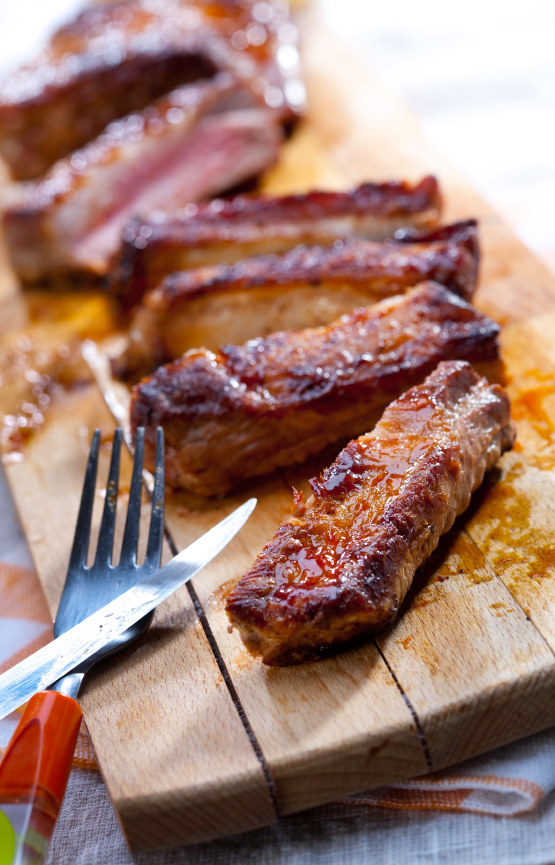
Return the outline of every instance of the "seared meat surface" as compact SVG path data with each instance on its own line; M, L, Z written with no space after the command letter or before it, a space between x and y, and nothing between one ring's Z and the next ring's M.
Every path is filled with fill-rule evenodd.
M125 228L121 258L115 270L114 291L128 309L137 303L145 292L159 286L165 276L187 268L233 262L248 256L284 252L300 244L331 244L337 240L352 238L383 240L405 226L427 231L436 224L441 212L441 198L437 180L429 175L413 186L405 182L366 183L349 192L330 192L314 191L307 194L272 197L237 196L231 200L221 200L189 207L173 217L132 220Z
M277 331L325 325L356 308L405 291L422 281L429 280L440 282L469 301L476 286L478 266L477 230L474 221L443 228L441 240L433 234L418 242L406 243L349 241L328 247L299 248L281 255L246 259L233 265L219 265L186 271L168 277L161 286L148 294L132 315L127 348L113 363L116 376L132 382L149 373L162 363L179 357L190 348L201 346L216 351L219 345L229 342L239 343Z
M441 535L451 527L457 515L467 508L472 493L481 483L485 473L514 442L508 395L499 385L490 385L465 362L443 362L423 383L405 393L388 407L374 430L349 443L320 478L311 480L313 493L305 504L297 494L291 514L227 598L227 614L248 648L269 665L288 665L314 660L360 636L374 632L394 618L418 568L435 549Z
M332 442L369 430L371 416L410 386L419 382L443 359L494 360L498 355L498 326L460 298L436 283L424 283L409 293L348 314L327 327L274 334L265 339L254 339L242 346L226 345L217 354L203 349L189 351L184 357L163 367L132 390L131 427L146 426L146 466L153 465L156 426L164 426L166 447L166 479L169 484L208 496L225 493L244 478L300 462Z
M277 159L282 132L276 112L257 106L256 96L231 74L223 73L208 81L202 81L179 88L139 114L133 114L110 125L99 138L53 166L44 177L12 189L12 201L3 214L5 236L14 269L23 281L51 281L57 278L95 279L107 272L110 258L119 247L122 227L132 214L164 209L174 210L186 202L215 194L261 171Z
M279 65L279 28L288 21L285 5L271 1L267 4L264 24L254 17L252 7L229 0L169 0L155 4L136 0L121 2L98 4L84 11L72 22L58 31L43 51L32 61L14 72L0 87L0 153L10 166L16 179L32 179L44 173L54 162L97 137L109 123L130 113L143 110L147 105L181 85L225 71L253 82L272 107L285 107L288 93L297 96L297 105L289 104L290 110L304 109L302 86L285 88Z

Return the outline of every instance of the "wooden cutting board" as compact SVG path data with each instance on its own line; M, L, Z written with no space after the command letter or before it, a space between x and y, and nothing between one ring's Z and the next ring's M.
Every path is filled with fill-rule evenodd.
M446 193L446 221L476 216L480 219L484 257L477 306L503 323L502 352L519 435L515 450L504 457L425 568L421 570L396 622L374 641L321 662L288 669L265 668L245 651L236 632L229 633L221 588L246 570L289 509L292 483L300 489L333 456L248 484L223 501L205 501L186 494L167 495L167 526L173 547L182 549L252 493L260 502L248 525L208 569L159 608L153 625L142 641L89 677L80 699L110 796L129 844L135 850L203 841L268 825L287 814L368 789L442 768L555 724L555 555L551 549L555 518L555 279L422 136L412 116L336 40L312 21L307 23L304 56L311 111L286 146L280 165L265 178L264 188L275 192L347 187L364 180L437 174ZM67 565L91 431L99 425L107 441L115 425L97 386L85 377L80 387L54 397L40 433L30 439L22 455L5 454L6 472L50 608L55 613ZM106 302L89 294L78 301L60 297L50 301L51 323L42 329L52 341L111 329ZM5 266L0 270L4 331L25 321L26 305ZM109 453L104 450L100 477L106 478ZM124 396L112 393L112 408ZM5 388L0 408L7 411Z

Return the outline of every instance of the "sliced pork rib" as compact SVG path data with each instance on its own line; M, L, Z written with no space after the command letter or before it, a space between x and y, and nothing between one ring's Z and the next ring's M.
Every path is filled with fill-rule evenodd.
M220 200L186 208L173 218L135 219L124 229L122 254L114 275L114 291L127 308L136 304L147 290L157 287L165 276L187 268L233 262L248 256L284 252L300 244L325 245L349 238L380 240L393 236L400 227L410 226L418 230L428 230L437 224L441 211L441 198L437 180L430 176L413 185L404 182L366 183L349 192L330 192L314 191L304 195L273 197L238 196L231 200Z
M97 137L109 123L130 113L143 110L147 105L181 85L225 71L251 81L270 106L283 108L289 98L290 110L303 110L305 93L291 63L294 46L288 44L285 55L278 50L282 47L281 32L291 41L294 28L288 20L285 4L270 1L264 5L264 21L257 20L252 7L232 0L168 0L152 3L141 0L99 4L82 12L75 20L57 32L43 51L32 61L13 73L0 87L0 153L9 164L16 179L31 179L43 174L54 162ZM286 84L280 68L280 59L284 55L288 63Z
M111 257L119 247L122 227L132 214L166 209L175 210L184 203L213 195L261 171L277 159L282 133L276 113L258 106L252 92L232 75L223 72L210 81L200 82L177 89L140 114L133 114L110 125L98 139L55 164L44 177L12 189L12 199L3 216L5 235L13 266L22 280L31 282L71 276L81 279L106 274Z
M442 238L410 243L378 243L370 241L348 241L328 247L299 248L281 255L250 258L231 265L219 265L190 270L168 277L160 287L148 293L132 315L127 349L113 363L116 375L128 381L136 381L163 363L181 356L188 349L201 346L214 351L226 342L239 343L280 330L292 330L323 325L356 308L405 291L422 281L433 280L442 283L467 300L471 299L476 285L478 265L477 226L472 221L442 229Z
M311 480L313 493L305 504L297 494L290 519L285 520L242 580L227 597L227 614L248 648L269 665L288 665L313 660L361 636L378 630L395 617L417 569L435 549L441 535L451 527L457 515L467 508L472 493L481 483L485 473L514 442L515 431L511 423L509 397L499 385L490 385L465 362L443 362L423 383L405 393L388 407L374 430L349 443L320 478Z
M409 293L354 312L326 327L295 332L281 332L240 345L227 345L216 354L206 350L191 350L181 359L162 367L132 390L131 427L146 426L146 465L153 465L156 426L164 426L166 447L166 479L169 484L207 496L225 493L244 478L269 472L276 468L300 462L332 442L369 430L370 418L406 388L421 381L443 359L493 360L498 356L498 326L460 298L436 283L424 283Z

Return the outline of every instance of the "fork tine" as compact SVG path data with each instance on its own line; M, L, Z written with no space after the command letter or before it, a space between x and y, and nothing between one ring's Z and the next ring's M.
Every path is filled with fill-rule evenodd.
M152 508L148 543L145 561L145 565L159 567L161 554L163 535L164 507L164 434L163 429L160 425L157 429L154 480L154 485L152 495Z
M97 471L100 442L100 429L94 431L85 477L79 511L69 565L69 570L76 570L84 567L86 562L89 543Z
M143 456L144 448L144 427L139 427L136 434L133 472L132 477L125 528L120 560L120 565L136 565L137 549L140 525L142 485Z
M109 566L111 561L113 545L116 513L119 481L120 457L122 437L122 431L119 427L115 432L114 436L111 460L105 500L94 566Z

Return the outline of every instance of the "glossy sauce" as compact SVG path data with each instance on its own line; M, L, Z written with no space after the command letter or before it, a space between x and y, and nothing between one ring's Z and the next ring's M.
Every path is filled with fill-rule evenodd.
M210 594L206 602L207 607L212 610L220 610L224 608L226 599L230 592L234 589L238 582L238 578L234 578L225 582Z
M12 335L4 336L0 345L0 446L8 459L23 452L31 437L40 432L52 402L61 392L71 389L91 379L80 353L80 338L101 339L115 329L110 300L101 292L84 292L77 296L75 292L66 295L35 291L26 293L29 323L25 331Z
M60 346L59 352L39 351L37 359L37 348L29 338L23 335L15 341L12 351L6 353L0 360L0 384L7 388L2 397L6 397L10 384L17 400L12 406L3 402L0 418L0 444L3 450L9 452L21 452L31 436L39 432L44 422L46 412L53 397L60 386L58 382L70 358L71 352L69 346ZM24 391L16 383L21 379ZM9 394L6 401L9 402Z
M421 459L437 447L446 423L443 408L434 404L426 393L416 392L412 398L403 398L391 406L386 417L372 433L350 443L321 477L310 481L313 492L309 522L302 520L307 507L297 498L291 525L297 526L295 536L285 541L275 568L274 598L294 600L295 588L339 587L345 579L345 565L349 560L353 546L359 547L365 536L371 533L388 502L396 496Z

